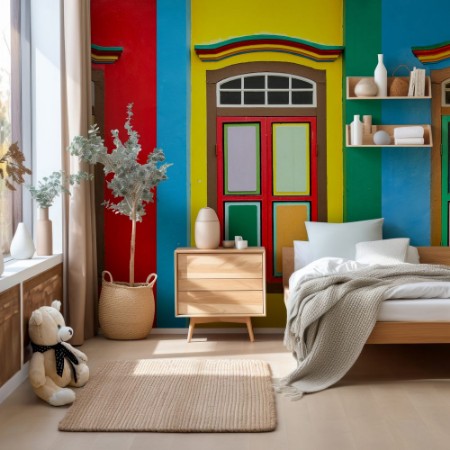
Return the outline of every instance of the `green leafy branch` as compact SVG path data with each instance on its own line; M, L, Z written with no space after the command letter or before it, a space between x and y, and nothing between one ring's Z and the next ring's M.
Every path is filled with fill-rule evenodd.
M87 180L92 178L92 176L86 172L81 171L75 174L67 175L63 170L53 172L48 176L44 177L38 182L36 186L28 185L27 186L32 198L37 202L40 208L44 209L52 206L56 197L60 194L65 193L70 195L69 187L79 183L83 180Z

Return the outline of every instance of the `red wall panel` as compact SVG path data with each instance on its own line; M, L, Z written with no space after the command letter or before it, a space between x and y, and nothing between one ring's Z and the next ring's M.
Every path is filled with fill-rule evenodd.
M126 140L127 136L123 127L126 117L126 105L134 102L133 128L140 134L141 152L141 160L145 161L148 154L156 145L156 0L91 0L91 43L102 46L123 46L123 53L116 63L105 65L93 65L93 68L105 70L105 142L109 150L113 149L110 129L119 129L122 141ZM105 210L105 269L112 273L115 280L128 281L129 252L131 231L131 222L127 217L113 214L110 210ZM144 281L148 274L156 271L156 208L154 203L147 208L147 214L137 227L135 281ZM110 198L110 191L105 186L105 198Z

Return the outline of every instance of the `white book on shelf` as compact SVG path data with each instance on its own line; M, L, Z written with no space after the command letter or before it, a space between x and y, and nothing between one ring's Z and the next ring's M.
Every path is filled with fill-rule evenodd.
M416 73L416 69L415 66L411 72L410 71L409 85L408 92L408 96L414 96L415 94L415 87Z
M416 69L416 75L415 92L415 96L419 97L423 97L425 94L425 69Z

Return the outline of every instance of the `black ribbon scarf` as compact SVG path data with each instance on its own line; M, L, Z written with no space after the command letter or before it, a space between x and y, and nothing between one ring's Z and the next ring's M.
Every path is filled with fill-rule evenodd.
M77 382L77 374L74 366L79 364L78 358L68 349L61 343L56 344L51 346L38 345L32 342L31 343L33 352L45 353L46 351L53 350L55 351L56 367L56 372L61 378L63 373L65 361L66 357L68 361L72 370L73 376L75 383Z

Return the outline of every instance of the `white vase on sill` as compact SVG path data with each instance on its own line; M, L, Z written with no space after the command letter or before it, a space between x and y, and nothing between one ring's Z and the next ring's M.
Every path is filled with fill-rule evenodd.
M35 251L35 247L31 236L23 222L20 222L18 225L10 246L10 252L11 256L15 259L29 259L33 257Z
M38 218L36 226L36 254L39 256L49 256L53 254L52 245L52 223L49 217L49 212L48 208L38 208L39 213Z

